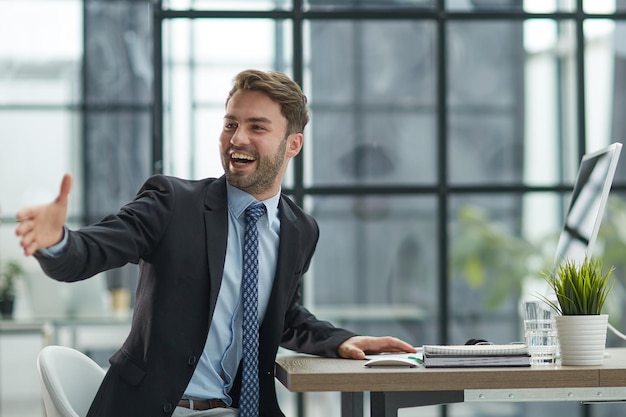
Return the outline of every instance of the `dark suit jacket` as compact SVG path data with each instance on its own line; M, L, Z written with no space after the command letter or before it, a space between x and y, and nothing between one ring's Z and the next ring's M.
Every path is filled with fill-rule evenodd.
M37 257L45 273L58 281L73 281L85 279L99 272L134 262L140 263L140 276L130 334L120 349L110 359L110 366L87 417L147 417L170 416L187 385L203 350L223 275L228 228L225 178L190 181L156 175L146 182L133 201L98 223L69 233L68 249L62 256L53 258ZM297 351L336 358L338 345L354 334L317 319L300 304L302 275L307 271L319 236L319 228L314 220L283 195L279 204L281 227L277 270L266 314L260 330L259 374L260 382L260 415L265 416L283 416L276 399L274 376L274 360L279 345ZM240 371L230 392L237 407L241 378Z

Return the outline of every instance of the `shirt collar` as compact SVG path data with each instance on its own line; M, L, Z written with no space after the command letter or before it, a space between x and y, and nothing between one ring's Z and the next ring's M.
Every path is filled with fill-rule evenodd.
M227 183L227 195L229 211L238 219L242 218L245 211L248 206L258 201L253 196L242 190ZM260 202L266 206L268 222L270 226L276 221L278 221L278 206L280 199L280 188L277 194Z

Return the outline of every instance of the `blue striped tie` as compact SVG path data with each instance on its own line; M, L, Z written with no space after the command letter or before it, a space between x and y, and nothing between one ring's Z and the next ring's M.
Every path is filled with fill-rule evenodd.
M240 398L239 417L257 417L259 413L258 344L258 335L258 232L256 222L265 212L265 204L257 203L247 207L245 214L245 230L243 252L243 277L242 282L243 312L243 359L242 384Z

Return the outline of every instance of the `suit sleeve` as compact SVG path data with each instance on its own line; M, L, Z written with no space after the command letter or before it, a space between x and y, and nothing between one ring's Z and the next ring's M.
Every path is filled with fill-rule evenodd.
M357 335L349 330L336 327L328 321L320 320L301 304L302 277L307 272L315 250L319 234L317 223L312 218L307 216L310 222L311 233L304 236L313 237L302 243L302 247L310 247L306 253L304 266L299 274L295 278L297 282L295 291L289 301L285 322L281 346L294 351L328 357L338 357L338 346L349 338Z
M287 325L283 333L283 342L281 346L294 351L328 357L338 357L338 348L346 339L358 335L348 330L336 327L329 322L317 319L312 313L298 303L294 303L288 312Z
M165 176L153 176L143 185L133 201L122 207L118 213L107 216L97 223L82 228L76 231L69 231L68 246L64 253L55 257L47 257L36 253L36 257L44 272L53 279L69 282L86 279L100 272L125 265L130 262L134 263L151 252L160 239L167 227L175 202L174 189L170 181Z

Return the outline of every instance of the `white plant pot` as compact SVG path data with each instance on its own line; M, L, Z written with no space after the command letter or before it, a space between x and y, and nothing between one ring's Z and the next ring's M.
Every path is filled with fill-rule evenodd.
M561 365L602 365L604 360L608 319L608 314L601 314L603 315L557 316L556 321L557 332L561 355Z

